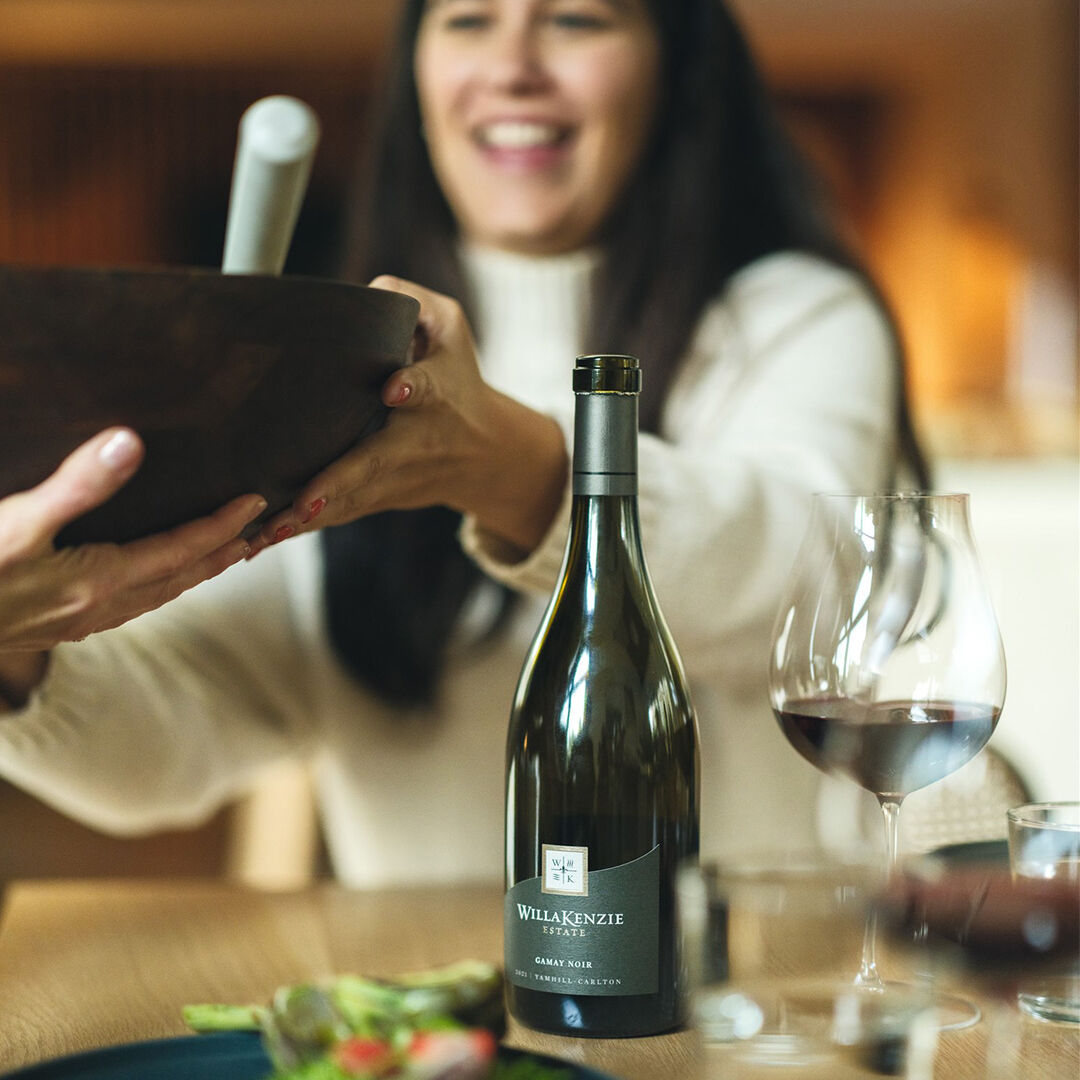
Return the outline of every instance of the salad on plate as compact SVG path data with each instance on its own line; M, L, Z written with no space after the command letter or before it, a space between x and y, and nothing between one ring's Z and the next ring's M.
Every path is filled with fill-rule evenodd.
M571 1068L561 1069L527 1055L500 1054L497 1041L505 1031L502 971L483 961L467 960L441 968L381 980L346 973L326 982L281 986L267 1005L194 1004L183 1007L184 1022L195 1032L258 1031L273 1068L268 1080L572 1080Z

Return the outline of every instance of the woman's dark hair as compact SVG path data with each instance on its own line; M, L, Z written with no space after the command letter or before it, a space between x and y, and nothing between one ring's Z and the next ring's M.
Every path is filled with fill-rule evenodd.
M722 0L646 0L662 46L661 95L653 137L640 165L597 240L605 256L597 276L585 348L639 355L643 368L642 429L656 431L668 385L706 307L738 270L765 254L792 249L813 253L860 274L879 301L894 331L896 362L903 375L903 351L887 306L843 242L811 174L779 120L741 32ZM457 515L443 508L375 515L324 533L329 630L338 653L356 676L385 699L401 704L430 702L435 695L447 641L465 599L481 574L456 543ZM357 209L346 274L361 282L383 272L407 278L457 298L469 313L471 304L459 258L456 224L432 170L423 138L412 58L426 0L406 0ZM896 406L900 459L919 486L928 486L927 470L915 438L901 376Z

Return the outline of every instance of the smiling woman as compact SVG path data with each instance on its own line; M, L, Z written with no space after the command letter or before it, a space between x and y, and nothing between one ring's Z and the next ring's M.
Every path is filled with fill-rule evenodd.
M782 739L769 710L764 681L769 631L813 490L887 487L922 470L908 420L900 348L879 294L845 251L774 114L738 27L721 0L406 0L356 213L349 276L418 297L421 307L415 362L391 374L381 389L387 425L310 481L253 543L258 555L139 619L76 643L67 639L123 621L119 586L138 566L127 548L53 550L49 529L118 488L137 466L137 454L117 463L92 443L45 487L0 501L0 617L35 596L35 635L0 646L1 774L70 813L114 832L137 832L199 820L245 787L264 764L283 757L312 760L332 867L349 884L501 877L504 857L503 785L506 718L523 659L562 564L569 522L574 357L586 351L638 355L643 378L639 470L642 535L654 584L685 664L700 719L703 769L701 847L706 857L744 846L813 841L813 778ZM241 506L196 529L215 558L240 558ZM154 549L185 585L193 578L176 537L162 536ZM73 595L80 633L70 632ZM48 647L32 664L18 657Z
M659 43L643 0L440 0L426 8L416 45L415 70L424 130L435 175L464 233L476 243L531 254L561 253L591 242L639 160L651 133L659 90Z

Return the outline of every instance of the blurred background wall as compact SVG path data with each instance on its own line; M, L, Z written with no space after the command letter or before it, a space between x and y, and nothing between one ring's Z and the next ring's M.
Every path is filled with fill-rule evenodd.
M1040 798L1080 797L1080 588L1078 584L1077 137L1077 5L1069 0L734 0L795 134L826 176L845 226L894 305L910 351L910 376L918 429L936 464L937 486L971 492L975 528L1001 617L1010 667L1009 697L996 740ZM0 262L215 265L220 260L237 120L247 104L269 93L295 93L319 112L325 130L287 272L332 274L366 110L398 5L393 0L0 0ZM0 851L0 877L44 873L233 871L259 847L257 805L230 809L200 832L142 841L110 841L79 831L9 790L0 792L5 843ZM317 843L298 837L293 861L319 863ZM237 855L237 832L244 833L247 855ZM281 774L277 790L298 781Z

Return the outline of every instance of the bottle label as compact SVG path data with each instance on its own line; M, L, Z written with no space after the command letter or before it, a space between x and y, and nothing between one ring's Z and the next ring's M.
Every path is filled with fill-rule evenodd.
M614 996L653 994L659 990L659 896L660 862L659 845L636 860L603 870L589 870L587 848L543 845L541 875L521 881L507 891L504 902L505 963L507 977L513 984L527 989L577 995Z

